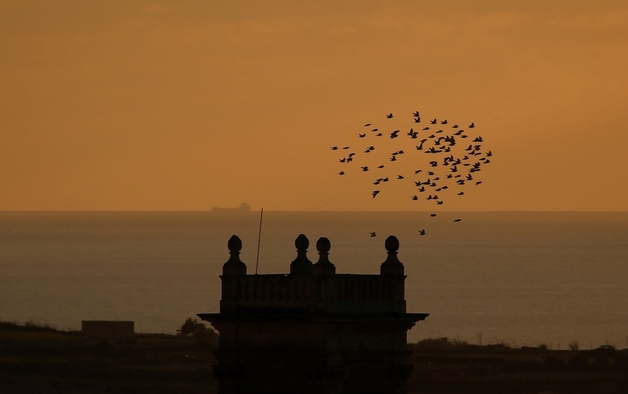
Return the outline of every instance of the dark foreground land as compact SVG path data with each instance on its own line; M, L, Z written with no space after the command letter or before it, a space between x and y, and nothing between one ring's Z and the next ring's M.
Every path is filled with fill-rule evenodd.
M66 332L28 324L22 325L0 322L0 393L178 393L214 393L218 385L211 372L218 338L210 331L191 336L150 334L139 334L127 339L104 339L86 338L78 332ZM628 350L615 350L609 347L596 350L549 350L542 347L516 349L500 345L478 346L438 339L424 341L412 345L414 370L409 382L409 393L441 393L568 394L619 394L628 393Z

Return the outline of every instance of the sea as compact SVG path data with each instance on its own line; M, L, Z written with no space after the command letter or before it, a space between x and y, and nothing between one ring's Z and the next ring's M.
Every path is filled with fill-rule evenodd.
M82 320L132 320L137 332L174 334L188 317L219 311L221 268L228 257L227 240L237 234L244 244L240 258L246 263L248 274L287 273L296 253L294 241L303 232L310 240L309 260L318 261L315 245L318 237L327 237L331 243L330 259L339 273L376 274L386 257L385 238L394 234L400 241L398 257L405 267L407 311L429 313L427 319L416 324L408 333L409 342L442 337L477 344L504 344L512 346L544 346L561 350L576 342L581 350L606 345L628 349L628 212L443 212L432 218L429 212L271 212L226 212L0 212L0 321L44 323L63 330L79 330Z

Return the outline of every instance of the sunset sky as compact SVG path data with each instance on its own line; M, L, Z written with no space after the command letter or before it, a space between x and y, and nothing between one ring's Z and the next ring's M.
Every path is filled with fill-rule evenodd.
M356 143L365 123L386 125L385 113L393 112L400 127L412 127L412 112L419 109L424 120L436 118L466 125L472 122L495 157L482 173L483 185L447 202L446 210L545 210L628 211L628 3L624 1L372 1L368 0L342 1L98 1L68 0L50 1L0 0L0 210L209 210L212 206L235 207L245 200L255 210L423 210L430 206L415 204L404 194L387 193L371 199L372 185L357 173L337 176L341 168L331 146Z

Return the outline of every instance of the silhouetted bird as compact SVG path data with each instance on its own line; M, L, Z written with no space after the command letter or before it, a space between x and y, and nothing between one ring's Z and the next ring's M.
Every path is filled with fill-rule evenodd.
M371 123L368 123L364 125L366 127L371 126Z
M475 126L473 122L469 125L469 128L474 128Z
M438 216L434 213L430 214L430 217L434 217Z
M374 192L373 190L372 197L375 198L376 196L377 195L381 192L379 190L375 190Z
M346 150L350 148L349 146L342 147L344 148L342 149Z
M416 200L414 201L418 200L418 196L417 195L413 195L412 198L412 200Z
M439 205L442 205L443 203L443 201L437 201L438 206Z
M429 122L432 124L437 124L437 119L435 118Z
M457 194L459 195L464 195L464 191L463 193L462 191Z
M426 234L426 231L424 229L420 229L422 230L419 230L419 234L422 236Z
M364 138L366 135L367 134L359 134L359 138Z
M441 120L441 124L445 125L446 124L449 122L447 120L443 120L442 122Z
M370 237L375 237L376 236L376 232L370 232Z
M480 185L482 182L483 181L478 181L477 180L476 185Z
M339 172L339 175L344 175L345 173L346 172L343 171Z
M339 147L335 146L330 149L334 150L338 150L338 148Z
M459 218L457 219L455 219L454 222L459 222L462 220Z
M423 170L419 169L417 170L415 170L414 174L417 174L421 172Z
M383 166L385 165L381 165L377 167L380 168L380 169L385 167Z
M397 179L400 179L398 180L403 179L404 179L404 176L400 175L397 175Z
M414 117L419 117L420 115L419 111L415 111L413 114Z
M388 119L393 118L393 114L391 113L387 114L386 116Z
M369 170L368 166L363 166L361 167L363 171L368 171Z

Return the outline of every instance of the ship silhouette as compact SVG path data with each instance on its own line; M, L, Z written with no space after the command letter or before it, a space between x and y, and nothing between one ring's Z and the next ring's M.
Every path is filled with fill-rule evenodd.
M242 202L239 207L234 208L216 207L211 207L211 212L226 213L245 213L250 211L250 207L246 202Z

